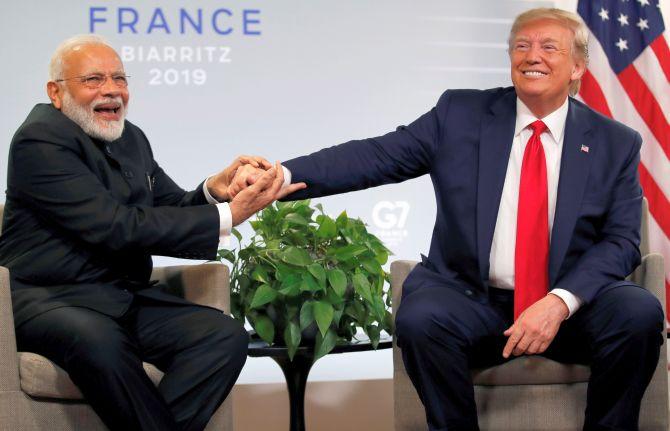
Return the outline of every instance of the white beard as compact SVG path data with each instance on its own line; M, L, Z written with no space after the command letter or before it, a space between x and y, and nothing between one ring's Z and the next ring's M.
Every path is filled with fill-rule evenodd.
M63 98L61 112L82 128L85 133L93 138L99 139L104 141L111 142L121 137L124 129L124 123L127 111L120 97L112 98L107 98L93 102L88 106L84 106L77 104L68 92L65 92ZM113 121L100 121L95 117L94 110L95 106L104 103L120 103L121 119Z

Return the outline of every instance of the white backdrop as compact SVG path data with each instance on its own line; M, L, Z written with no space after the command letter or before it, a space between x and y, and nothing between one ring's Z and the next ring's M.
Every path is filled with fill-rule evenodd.
M223 168L238 154L260 154L271 160L283 160L351 139L380 135L409 122L432 107L446 88L485 88L510 85L505 42L513 17L529 7L558 5L573 10L577 0L541 1L507 0L321 0L179 1L173 0L137 2L63 0L56 2L28 0L5 3L0 18L1 55L4 75L0 81L0 92L4 97L0 109L0 187L6 188L7 152L12 135L35 103L48 101L45 91L49 58L60 41L74 34L92 32L105 36L122 55L131 84L130 120L141 127L150 138L157 161L183 188L194 188L207 175ZM415 259L427 251L435 213L434 197L427 177L404 183L320 200L327 211L336 214L345 208L351 216L361 217L387 244L399 259ZM392 375L391 352L387 351L329 356L316 363L311 375L312 380L387 378ZM270 359L249 359L239 382L283 381L283 375ZM172 264L175 260L156 257L156 265ZM248 238L250 230L246 225L241 230ZM667 0L661 3L669 17Z

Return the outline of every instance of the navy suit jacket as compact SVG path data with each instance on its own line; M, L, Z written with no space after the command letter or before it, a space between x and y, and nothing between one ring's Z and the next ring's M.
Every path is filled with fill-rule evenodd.
M434 108L410 124L380 137L349 142L285 162L294 182L307 182L308 188L290 195L291 200L341 193L405 180L427 174L431 177L437 202L437 214L429 254L410 274L403 289L404 296L426 285L440 284L456 289L481 302L488 301L489 256L514 133L516 114L516 94L513 87L484 90L451 90L444 93ZM641 138L637 132L596 112L571 97L566 124L549 261L550 286L570 291L587 303L603 289L625 283L624 278L640 263L639 240L642 195L637 171Z

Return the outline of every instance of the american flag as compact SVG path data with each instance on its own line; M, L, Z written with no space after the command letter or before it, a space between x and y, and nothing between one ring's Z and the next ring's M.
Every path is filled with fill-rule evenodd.
M664 25L661 13L660 0L579 0L577 11L590 29L589 48L590 63L583 78L579 96L585 103L602 113L632 127L642 135L643 141L639 171L643 191L648 200L651 214L649 229L651 250L663 254L665 262L666 278L666 293L670 294L670 63L670 51L664 33Z

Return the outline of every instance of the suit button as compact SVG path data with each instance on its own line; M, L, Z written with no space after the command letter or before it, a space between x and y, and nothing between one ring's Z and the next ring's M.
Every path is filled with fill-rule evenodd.
M471 296L475 293L471 290L469 289L465 291L465 293L467 296Z
M109 144L106 144L105 147L105 151L107 154L111 154L111 148Z
M134 176L133 172L128 170L125 170L123 173L124 176L129 179L132 179Z

